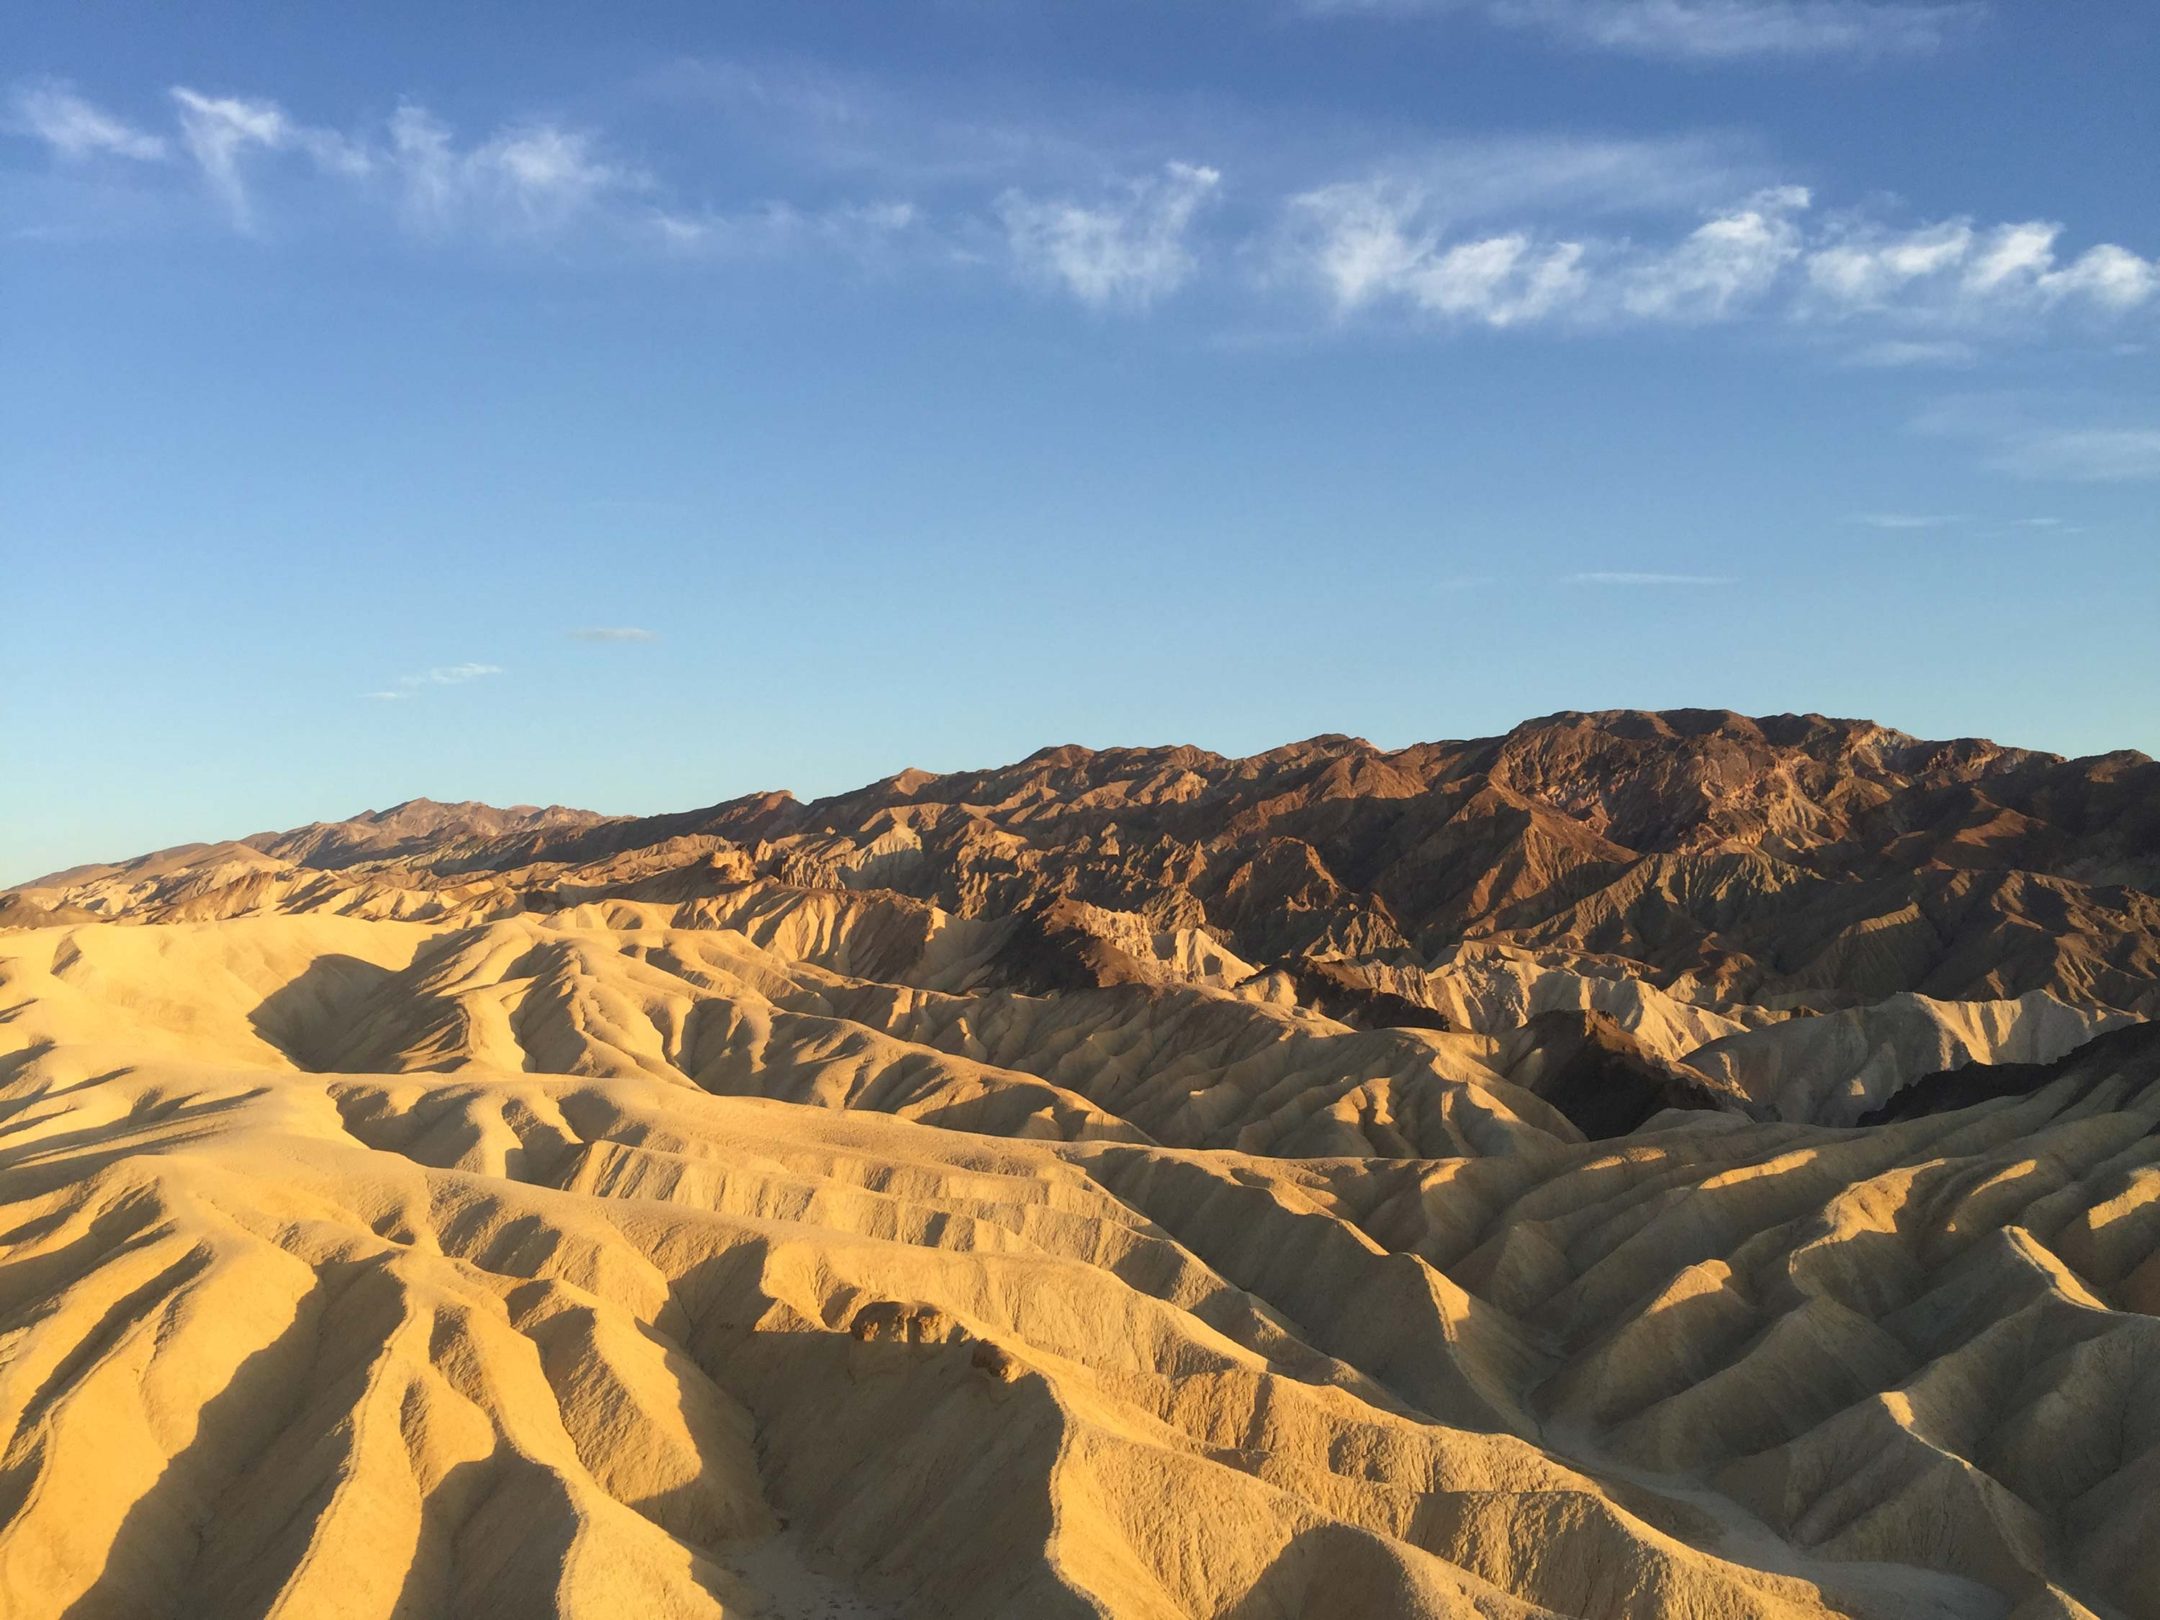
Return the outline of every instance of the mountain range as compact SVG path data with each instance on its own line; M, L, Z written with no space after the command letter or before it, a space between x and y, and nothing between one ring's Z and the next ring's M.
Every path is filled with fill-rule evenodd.
M1391 749L1328 735L1238 760L1190 748L1046 749L998 770L902 774L811 803L774 791L661 817L431 801L57 873L0 896L0 1586L34 1616L609 1614L1269 1616L2160 1616L2160 764L2130 752L2077 760L1821 717L1620 711L1548 716L1498 737Z

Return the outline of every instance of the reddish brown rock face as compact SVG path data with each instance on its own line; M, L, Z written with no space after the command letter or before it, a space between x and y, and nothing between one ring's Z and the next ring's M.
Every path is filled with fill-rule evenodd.
M1427 964L1465 938L1626 960L1645 982L1724 1000L1826 1009L1909 991L1949 999L2016 997L2035 990L2130 1011L2160 1006L2160 765L2128 753L2074 761L1974 741L1926 742L1866 722L1699 711L1554 715L1495 738L1381 750L1358 739L1325 736L1241 760L1190 749L1048 749L1004 769L935 775L917 770L814 804L771 793L655 819L416 801L387 812L72 874L24 890L9 915L57 905L153 920L316 908L384 915L481 916L610 898L685 901L750 882L896 893L969 918L1034 918L1012 960L1016 984L1046 972L1107 983L1155 976L1122 960L1134 952L1045 943L1076 932L1103 939L1085 913L1131 914L1153 931L1200 930L1252 965L1293 958Z

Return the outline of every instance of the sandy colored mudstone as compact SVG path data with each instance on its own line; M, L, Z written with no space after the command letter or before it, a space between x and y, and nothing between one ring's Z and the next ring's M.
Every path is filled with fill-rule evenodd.
M95 923L1 933L0 1589L22 1617L857 1614L1855 1616L2155 1613L2160 1344L2148 1264L2160 1216L2160 1055L2130 1046L2020 1094L1855 1132L1713 1112L1595 1142L1502 1073L1491 1037L1417 1029L1362 1030L1194 983L1053 993L932 988L836 968L923 961L877 941L875 913L803 897L781 923L685 928L669 906L434 924L304 914L176 924Z
M1192 749L1050 749L1000 770L900 776L809 805L772 793L658 818L431 802L52 875L0 898L0 1616L13 1620L1106 1616L1256 1620L1566 1616L1581 1620L2160 1620L2160 1025L2160 765L2127 753L2075 761L1817 717L1618 712L1550 716L1499 737L1390 750L1327 736L1239 761Z

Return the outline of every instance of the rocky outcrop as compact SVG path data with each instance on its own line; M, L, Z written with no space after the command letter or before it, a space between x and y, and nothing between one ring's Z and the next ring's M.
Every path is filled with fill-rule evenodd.
M1049 749L996 771L902 775L811 804L771 792L659 818L602 818L583 811L410 803L386 812L65 875L28 889L29 899L145 918L307 908L399 910L381 891L402 887L468 913L522 906L524 896L596 899L675 871L686 891L763 878L796 887L889 888L965 917L1040 916L1062 903L1141 918L1148 930L1202 930L1243 961L1438 959L1468 939L1631 962L1640 980L1688 999L1828 1011L1910 991L1942 999L2000 999L2045 989L2067 1001L2149 1012L2160 1004L2160 765L2132 753L2072 761L1971 740L1929 743L1867 722L1701 711L1553 715L1494 738L1383 751L1355 738L1322 737L1237 760L1194 749Z

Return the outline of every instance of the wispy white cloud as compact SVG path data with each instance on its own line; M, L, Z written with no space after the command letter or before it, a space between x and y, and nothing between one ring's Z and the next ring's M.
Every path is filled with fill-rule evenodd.
M2085 532L2083 528L2055 515L1990 520L1962 515L1921 513L1875 512L1854 514L1847 520L1854 524L1890 533L1917 534L1954 530L1965 536L1982 539L2003 539L2022 534L2027 537L2072 535Z
M180 85L170 92L176 107L181 142L238 229L253 229L253 209L244 163L254 152L301 152L323 171L354 177L369 173L375 162L362 145L337 132L296 123L272 100L208 95Z
M1057 284L1091 307L1119 304L1142 308L1184 284L1197 264L1186 237L1196 215L1215 192L1222 177L1213 167L1172 161L1157 175L1126 182L1099 199L1086 203L1070 197L1036 198L1016 190L1003 194L997 206L1012 256L1024 273Z
M1505 326L1534 322L1695 324L1751 317L1793 325L1878 334L1847 361L1869 365L1955 364L1973 358L1976 337L2035 324L2058 312L2102 322L2160 302L2160 263L2108 243L2063 261L2054 251L2061 227L2031 222L1982 228L1958 219L1894 231L1844 214L1814 223L1812 193L1799 186L1769 186L1719 209L1677 237L1613 232L1587 220L1498 226L1462 219L1458 199L1419 184L1383 177L1328 185L1290 198L1274 246L1276 278L1316 284L1339 313L1391 304L1437 320Z
M1770 189L1712 217L1671 247L1642 254L1624 268L1619 279L1621 305L1629 315L1656 320L1722 320L1763 297L1800 253L1801 232L1794 216L1811 205L1807 189L1789 186Z
M460 684L479 678L504 673L502 666L479 662L466 662L449 666L436 667L416 675L403 677L403 685L453 685Z
M649 217L650 230L671 251L725 258L760 257L817 249L860 260L874 260L902 244L935 235L922 210L911 202L843 203L811 208L775 200L745 210L687 212L656 208Z
M1983 14L1976 3L1922 3L1918 0L1302 0L1299 9L1316 16L1366 15L1405 18L1471 13L1497 25L1537 31L1567 45L1669 59L1707 61L1770 57L1876 57L1934 52Z
M1981 10L1977 5L1900 3L1896 0L1497 0L1488 8L1498 21L1541 29L1576 43L1644 55L1713 60L1751 57L1874 56L1926 53L1940 48L1955 29L1971 21Z
M484 143L471 153L464 164L471 185L493 194L530 224L553 225L580 211L608 192L640 187L641 178L597 156L591 138L584 134L540 123L505 132Z
M2160 427L2088 427L2036 430L2012 436L2000 449L1997 459L2004 469L2027 476L2078 482L2107 483L2160 481Z
M1973 365L1993 346L2056 331L2119 339L2160 306L2160 260L2111 241L2074 243L2055 222L1893 217L1884 209L1823 206L1740 139L1454 138L1407 152L1332 163L1278 136L1237 136L1251 169L1232 204L1224 171L1190 161L1165 161L1093 126L982 126L835 86L717 75L733 110L773 110L816 154L776 154L801 196L716 202L621 157L602 133L532 120L462 136L418 103L343 131L309 123L270 98L173 89L168 133L140 127L51 82L17 88L13 118L65 160L100 154L179 157L164 173L195 178L237 229L252 231L284 205L313 222L333 212L295 195L302 179L423 238L574 239L586 249L723 262L800 255L959 272L999 265L1097 309L1146 309L1191 284L1206 265L1222 301L1270 302L1269 321L1314 292L1337 319L1406 314L1428 327L1573 330L1750 322L1818 345L1839 365L1880 368ZM830 183L896 117L913 155L879 174L893 194L853 199ZM1700 22L1744 11L1773 33L1802 15L1827 28L1848 5L1742 6L1665 0L1660 13ZM19 239L66 240L72 220L15 227ZM996 162L971 169L960 158L976 135Z
M146 133L63 86L32 83L12 92L8 126L43 140L66 159L105 150L145 159L178 155L235 230L255 235L277 203L295 204L292 164L309 177L334 181L351 204L385 209L411 234L432 240L472 234L502 240L561 237L574 230L621 247L726 258L813 250L869 258L900 240L935 236L918 205L906 199L802 204L782 199L726 208L684 203L642 169L615 157L596 133L538 120L511 123L476 138L463 137L424 106L407 101L384 122L339 130L308 124L273 98L211 94L183 85L170 90L171 135ZM38 227L47 239L64 239L63 225Z
M1956 525L1966 520L1954 515L1875 512L1854 514L1850 521L1856 524L1887 531L1915 531L1935 529Z
M2114 244L2101 243L2066 261L2055 252L2063 227L2046 221L2026 221L1983 228L1957 218L1899 230L1864 224L1846 225L1806 255L1807 293L1813 309L1836 316L1890 311L1947 324L1975 324L2000 314L2077 306L2098 314L2122 314L2160 295L2160 264Z
M641 627L610 626L606 627L580 627L567 632L572 639L592 643L651 643L661 640L659 632Z
M403 181L402 200L407 222L432 230L448 223L459 205L464 186L465 161L455 148L451 132L424 108L411 103L400 104L389 123L388 136L392 160Z
M185 88L175 88L171 94L178 105L182 142L237 227L248 229L253 223L251 201L242 173L242 158L252 147L275 151L287 142L290 127L281 110L272 103L234 98L211 98Z
M1963 367L1975 363L1979 356L1978 348L1970 341L1955 339L1884 339L1862 345L1844 355L1843 363L1848 366L1871 369L1895 369L1929 367Z
M1548 134L1453 137L1392 155L1379 174L1401 196L1418 199L1423 211L1455 224L1475 219L1565 217L1586 220L1698 211L1752 191L1774 178L1751 143L1732 138L1691 135L1628 138Z
M644 190L650 183L642 173L604 157L593 135L547 123L528 123L505 129L473 145L460 147L452 131L421 105L401 104L389 122L383 171L393 178L405 222L428 234L476 224L488 228L557 231L608 201Z
M1738 582L1733 577L1682 573L1619 571L1589 571L1562 575L1562 583L1573 585L1639 587L1703 587L1731 585Z
M678 58L642 77L639 92L661 102L689 105L708 124L717 122L731 140L764 153L783 153L789 168L849 187L868 181L878 193L924 197L972 188L992 194L1013 187L1039 191L1098 182L1104 174L1152 169L1183 143L1173 140L1161 150L1136 148L1112 130L1108 94L1098 90L1081 103L1003 113L959 100L922 96L877 75L797 60Z
M1526 228L1449 236L1441 220L1446 200L1395 181L1334 184L1291 199L1282 253L1292 275L1302 269L1325 288L1340 314L1374 303L1396 302L1426 315L1504 327L1555 316L1588 321L1694 322L1729 318L1762 296L1801 252L1799 229L1791 217L1809 203L1801 188L1773 188L1720 212L1671 243L1651 244L1593 235L1535 234Z
M1427 313L1505 326L1542 317L1582 295L1584 245L1569 240L1536 244L1522 231L1471 237L1443 245L1439 226L1423 217L1428 197L1421 189L1397 182L1373 181L1330 185L1291 200L1290 253L1307 265L1328 291L1339 313L1383 299L1400 299Z
M1914 418L1912 428L1922 433L1965 440L1977 445L1992 466L2021 477L2072 483L2118 483L2160 481L2160 428L2147 420L2125 419L2119 409L2109 410L2103 402L1997 395L1956 396L1939 400ZM2028 527L2043 529L2057 527L2045 519L2029 521Z
M169 154L166 140L141 130L89 102L64 83L46 82L19 87L11 96L7 129L43 141L62 157L77 160L102 155L147 162L163 160Z
M393 687L363 694L368 698L383 701L401 701L409 699L430 688L461 685L475 680L505 673L501 666L480 662L467 662L437 667L398 677Z
M1852 307L1878 306L1902 292L1911 282L1939 275L1969 259L1975 239L1969 223L1951 220L1899 233L1865 232L1810 254L1806 272L1815 288L1833 301Z
M548 231L640 192L650 183L640 172L606 158L591 134L542 122L511 125L467 145L422 106L403 104L385 124L345 131L307 124L270 97L212 94L183 84L169 91L172 134L151 133L98 106L63 84L41 83L18 87L10 97L8 127L42 140L65 159L108 154L149 162L180 154L236 230L253 233L258 224L258 185L267 182L274 158L297 159L309 172L349 183L362 196L389 196L406 224L425 233L465 227Z
M1591 261L1606 255L1615 220L1698 212L1717 200L1748 191L1752 160L1723 144L1696 139L1632 140L1518 137L1450 140L1358 178L1333 181L1294 194L1282 205L1279 223L1260 253L1268 279L1278 284L1317 282L1341 315L1368 304L1393 302L1447 317L1498 326L1523 324L1579 307L1590 293Z

